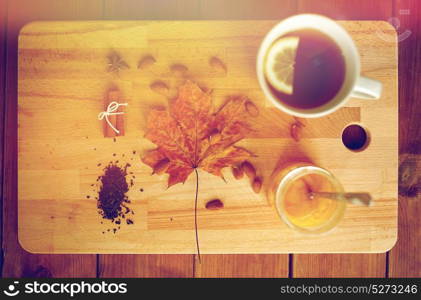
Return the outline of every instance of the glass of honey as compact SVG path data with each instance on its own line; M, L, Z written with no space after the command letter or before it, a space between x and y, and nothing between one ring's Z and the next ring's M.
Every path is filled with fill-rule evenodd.
M346 207L346 201L329 199L321 196L310 197L310 192L324 192L343 193L344 191L340 182L328 171L322 168L306 163L294 163L279 167L273 172L267 192L268 198L271 204L275 206L278 213L284 222L292 228L304 233L310 233L317 234L324 233L334 228L340 221L343 217Z

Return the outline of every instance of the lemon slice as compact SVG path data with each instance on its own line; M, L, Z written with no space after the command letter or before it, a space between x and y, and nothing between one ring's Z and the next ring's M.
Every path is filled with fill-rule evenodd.
M289 95L293 93L293 84L295 60L297 50L299 41L299 37L286 37L278 40L271 46L266 57L265 66L265 73L268 81L275 89Z

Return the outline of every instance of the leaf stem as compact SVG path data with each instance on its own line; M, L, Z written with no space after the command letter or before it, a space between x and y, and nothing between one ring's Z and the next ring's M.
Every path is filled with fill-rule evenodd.
M197 208L198 198L199 180L197 168L195 168L196 180L196 185L195 204L195 217L194 215L195 223L195 228L196 240L196 244L198 256L199 263L201 263L200 251L199 244L198 234L197 217Z

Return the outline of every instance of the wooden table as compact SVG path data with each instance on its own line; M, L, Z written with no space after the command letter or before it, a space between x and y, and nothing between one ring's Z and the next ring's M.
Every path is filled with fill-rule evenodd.
M378 19L387 20L394 16L400 20L399 68L400 124L400 160L410 162L415 172L412 177L419 176L420 154L421 148L418 97L420 97L419 78L421 71L419 52L420 42L421 28L419 10L415 0L411 1L324 1L267 1L263 6L261 1L227 1L214 0L154 1L124 1L102 0L82 1L73 0L65 1L41 0L37 6L29 5L30 1L0 1L0 11L3 15L0 27L0 38L4 41L0 48L2 60L0 75L0 89L5 97L0 113L5 116L4 128L0 136L5 142L3 157L3 231L2 236L4 256L2 276L107 277L269 277L356 277L365 276L384 277L421 276L421 254L419 247L421 233L419 215L420 206L418 193L419 181L413 180L408 189L406 184L402 186L399 201L399 239L397 245L389 252L380 254L288 255L203 255L201 265L196 260L196 255L35 255L25 252L19 245L17 239L17 162L16 158L17 146L17 36L20 27L29 21L39 19L49 20L66 19L270 19L280 19L299 12L321 13L337 19Z

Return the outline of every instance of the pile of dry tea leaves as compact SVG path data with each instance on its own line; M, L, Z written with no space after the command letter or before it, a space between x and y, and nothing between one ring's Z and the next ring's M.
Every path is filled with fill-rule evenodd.
M127 214L135 214L128 206L130 202L126 194L129 190L129 185L126 180L127 173L127 169L131 164L127 164L123 167L118 166L116 162L110 162L104 169L104 174L98 177L98 181L100 181L100 185L97 200L97 205L100 213L104 219L110 220L117 226L111 229L115 233L120 227L121 222L125 219L125 222L129 225L135 223L131 219L126 217ZM134 182L130 182L132 186Z

